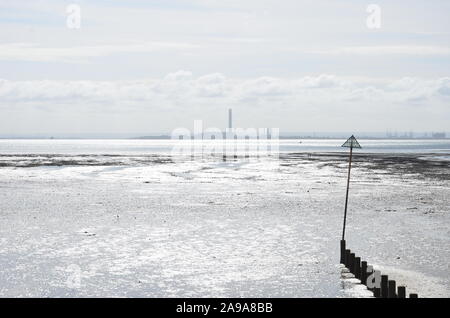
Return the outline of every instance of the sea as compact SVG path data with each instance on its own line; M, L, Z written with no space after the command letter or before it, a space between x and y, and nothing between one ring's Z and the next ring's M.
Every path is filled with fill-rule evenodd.
M348 149L341 147L346 139L294 139L262 141L250 147L247 141L237 141L241 151L223 154L223 141L210 141L121 139L114 140L66 139L1 139L0 147L0 297L373 297L371 293L356 279L346 275L338 261L347 181ZM450 213L450 140L414 139L402 140L358 139L362 149L353 149L355 160L352 166L346 236L348 248L384 274L420 297L450 297ZM173 149L187 149L189 153L180 154Z

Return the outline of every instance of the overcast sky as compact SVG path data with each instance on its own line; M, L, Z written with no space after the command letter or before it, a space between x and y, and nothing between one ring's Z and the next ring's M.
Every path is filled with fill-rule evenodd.
M236 127L277 127L284 131L450 131L450 0L371 1L351 0L186 0L130 1L92 0L86 1L0 0L0 135L104 133L139 133L168 132L177 127L192 128L194 119L202 119L205 126L224 127L227 122L227 108L233 107ZM81 28L69 28L67 8L71 3L78 4L81 10ZM377 4L381 10L380 28L369 28L367 6L372 3Z

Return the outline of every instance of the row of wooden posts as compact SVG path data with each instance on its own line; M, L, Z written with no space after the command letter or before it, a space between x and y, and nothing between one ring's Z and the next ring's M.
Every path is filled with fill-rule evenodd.
M371 290L376 298L406 298L406 287L402 286L396 287L396 280L388 280L388 275L381 275L381 282L380 287L369 288L368 285L368 278L372 275L374 270L368 271L369 266L366 261L361 261L361 258L356 256L354 252L353 254L350 249L346 249L346 244L345 240L341 240L341 264L344 264L349 271L366 286ZM409 298L418 298L418 294L413 293L409 294Z

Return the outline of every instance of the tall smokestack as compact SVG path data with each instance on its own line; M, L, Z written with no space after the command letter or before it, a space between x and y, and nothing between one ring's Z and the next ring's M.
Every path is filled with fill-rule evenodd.
M232 129L232 111L231 107L228 111L228 128L231 129Z

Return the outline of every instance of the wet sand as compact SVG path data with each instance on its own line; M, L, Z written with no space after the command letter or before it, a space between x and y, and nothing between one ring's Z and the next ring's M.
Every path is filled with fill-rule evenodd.
M162 156L118 156L105 160L104 156L82 158L98 164L68 165L47 163L53 158L33 159L33 166L24 167L2 166L0 185L1 212L0 247L0 297L31 296L57 297L112 296L175 297L361 297L370 295L350 280L342 278L339 262L339 248L346 180L347 158L345 153L291 153L281 156L280 162L270 158L247 162L241 159L224 162L216 159L173 162ZM356 154L352 176L347 242L351 249L398 281L407 284L408 292L416 292L423 297L437 296L450 297L450 234L448 162L431 159L438 155L382 155ZM72 285L74 276L79 278L80 285Z

